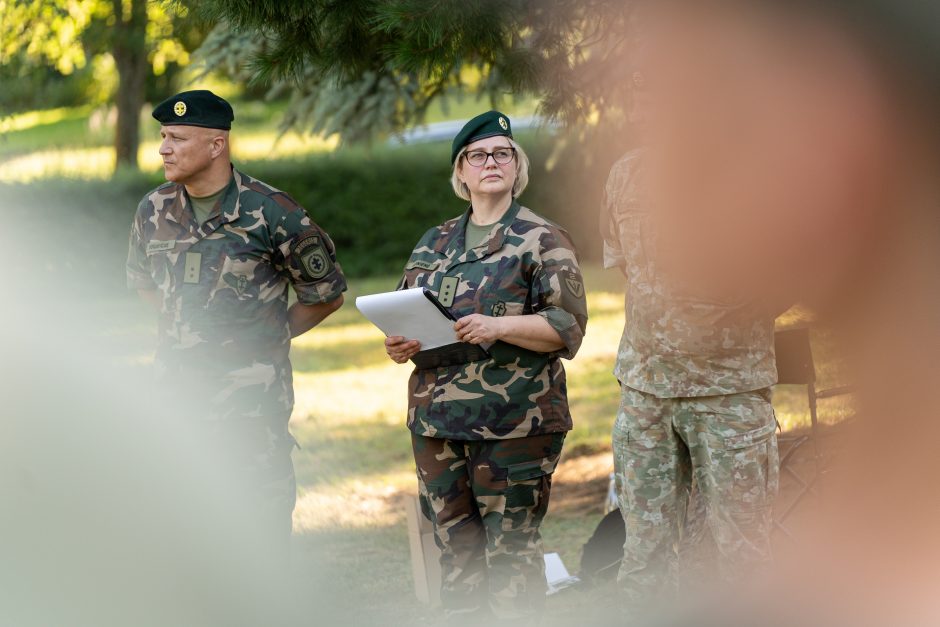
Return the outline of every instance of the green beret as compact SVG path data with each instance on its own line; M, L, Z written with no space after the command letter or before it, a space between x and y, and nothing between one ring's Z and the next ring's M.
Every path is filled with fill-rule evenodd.
M229 130L234 117L233 109L227 101L208 90L193 90L179 93L163 101L154 108L152 116L164 126L177 125L196 126L216 129Z
M453 140L451 163L454 164L461 149L469 144L481 139L497 136L513 137L509 117L500 112L493 110L479 115L467 122Z

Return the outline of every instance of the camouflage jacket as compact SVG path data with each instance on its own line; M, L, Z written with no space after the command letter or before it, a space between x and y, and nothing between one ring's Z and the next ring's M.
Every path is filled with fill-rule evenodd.
M406 266L399 288L428 287L457 318L476 313L492 316L537 314L544 317L560 335L566 347L556 353L542 354L497 341L490 349L491 359L448 367L413 371L409 383L409 429L421 436L464 440L508 439L570 430L572 425L568 406L565 373L560 358L573 358L580 346L586 329L587 315L584 288L576 253L566 232L515 202L481 245L465 252L465 228L471 211L428 231L416 246Z
M604 267L619 267L626 277L626 322L618 354L615 375L625 386L663 398L723 395L763 388L775 384L777 377L774 353L774 315L753 304L708 299L683 293L665 280L656 264L656 239L648 205L642 200L639 187L642 179L641 153L633 150L613 165L607 184L601 226L604 237Z
M180 390L190 390L193 399L206 400L209 413L230 416L289 416L293 403L292 376L289 358L288 285L293 285L299 301L306 304L329 302L339 297L347 287L330 239L290 196L233 169L233 179L207 220L197 225L185 187L168 182L146 195L138 207L131 230L126 280L130 289L158 291L161 302L156 354L157 372Z

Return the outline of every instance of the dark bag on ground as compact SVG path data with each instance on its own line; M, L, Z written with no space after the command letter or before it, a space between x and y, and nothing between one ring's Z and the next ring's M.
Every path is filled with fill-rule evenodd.
M596 584L615 580L621 564L626 536L625 525L619 509L615 509L604 516L591 537L582 549L581 568L579 576L584 582Z

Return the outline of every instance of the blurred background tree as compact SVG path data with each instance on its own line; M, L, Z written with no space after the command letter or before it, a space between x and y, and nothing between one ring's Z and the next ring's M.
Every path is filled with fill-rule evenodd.
M203 0L192 7L198 18L214 27L197 55L206 71L222 71L245 84L268 87L273 95L289 92L290 103L281 128L338 136L344 140L363 140L378 134L396 132L422 122L431 104L461 94L485 95L495 107L508 96L537 98L541 115L571 125L588 122L583 128L623 122L622 104L628 96L630 70L624 62L630 21L630 3L622 0L388 0L262 0L248 3L237 0Z
M628 35L631 2L622 0L336 0L162 0L0 0L0 111L5 113L86 104L112 104L116 113L114 139L116 167L137 167L141 110L145 102L155 102L183 86L180 77L194 51L204 78L208 73L233 79L248 95L288 101L279 128L355 142L395 133L424 122L431 107L448 111L448 101L466 96L487 99L494 108L516 99L536 100L540 115L562 123L578 135L616 136L625 124L622 105L629 98Z
M171 90L181 70L188 62L190 52L196 49L204 38L201 28L182 2L170 6L145 0L37 0L22 2L0 0L0 79L5 87L0 93L0 110L6 113L59 106L113 103L116 113L114 141L116 166L137 168L140 116L144 103Z

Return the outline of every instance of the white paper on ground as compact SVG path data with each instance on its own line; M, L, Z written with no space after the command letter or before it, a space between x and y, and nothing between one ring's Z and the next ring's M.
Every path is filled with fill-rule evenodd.
M580 580L577 577L570 575L563 563L559 554L554 552L544 554L545 574L548 586L547 595L552 595L567 587L576 583Z
M423 351L459 342L453 328L454 322L446 317L423 293L423 288L414 288L404 290L357 297L356 305L360 312L388 336L399 336L419 341Z

